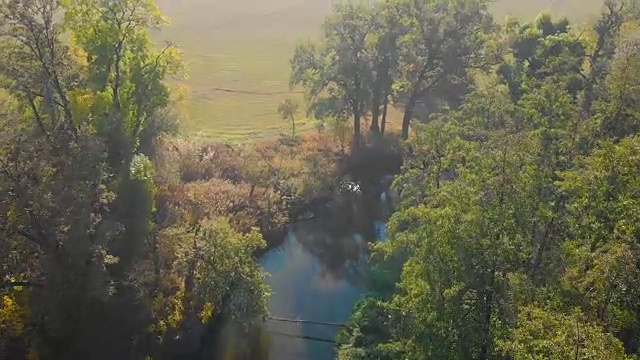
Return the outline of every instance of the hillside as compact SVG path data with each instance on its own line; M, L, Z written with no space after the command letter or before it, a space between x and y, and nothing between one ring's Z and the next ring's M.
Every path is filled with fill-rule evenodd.
M288 125L282 121L276 111L278 103L288 96L302 101L300 93L291 93L288 85L289 69L288 59L296 42L316 35L324 17L331 8L332 0L237 0L233 1L211 0L158 0L159 6L172 22L157 38L176 42L183 49L190 76L184 83L190 88L184 131L191 133L201 132L207 137L237 141L249 138L273 136L288 129ZM596 15L604 0L499 0L493 6L497 17L501 18L507 14L530 17L543 10L551 10L555 14L565 15L575 20L583 20ZM311 128L311 123L301 125L301 130Z

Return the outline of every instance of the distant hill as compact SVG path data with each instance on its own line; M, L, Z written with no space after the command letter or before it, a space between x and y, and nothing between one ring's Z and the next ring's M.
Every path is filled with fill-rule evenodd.
M161 10L173 21L170 26L157 35L157 39L170 40L181 46L190 70L190 78L184 82L191 88L188 109L189 116L183 129L188 132L202 132L206 137L223 138L232 141L258 137L268 137L287 130L288 126L279 116L276 111L278 103L286 97L292 97L301 101L301 95L289 92L288 82L289 72L288 60L297 41L317 36L324 16L330 11L332 0L157 0ZM491 6L498 19L510 14L530 18L544 10L579 21L597 16L604 0L498 0Z

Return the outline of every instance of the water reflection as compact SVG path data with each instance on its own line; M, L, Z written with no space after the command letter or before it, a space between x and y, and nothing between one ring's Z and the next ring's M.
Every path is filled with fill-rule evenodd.
M347 320L354 305L365 290L360 263L364 253L364 242L361 236L351 236L333 237L321 231L313 224L304 224L292 228L286 241L282 247L265 255L262 260L262 264L270 276L267 280L273 292L269 302L269 310L273 317L292 319L300 319L332 323L342 323ZM272 334L272 346L269 359L279 360L294 359L311 359L316 360L333 359L334 344L327 342L309 340L308 338L324 339L332 341L339 331L339 327L302 323L293 323L269 321L266 326L268 332Z
M385 217L368 218L371 236L367 239L355 231L363 226L337 226L339 216L320 216L314 220L301 222L292 226L282 246L267 253L261 258L261 263L268 275L267 282L273 292L268 305L271 316L284 319L314 321L328 323L343 323L347 321L356 302L366 291L365 273L369 256L367 242L376 240L380 241L386 238ZM232 342L223 341L229 349L224 351L221 359L228 360L246 359L257 360L322 360L333 359L335 355L334 340L340 328L336 326L270 320L261 328L251 333L251 339L244 337L251 346L233 346ZM227 339L233 338L234 329L225 329ZM388 206L385 196L381 196L379 205ZM376 214L389 214L389 210L380 212L380 206L376 206ZM353 219L352 215L343 215ZM363 210L360 205L356 209Z

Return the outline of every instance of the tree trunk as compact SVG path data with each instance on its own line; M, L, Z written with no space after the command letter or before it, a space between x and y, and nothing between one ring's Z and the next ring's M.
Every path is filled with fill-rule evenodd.
M492 340L490 333L491 329L491 320L493 312L493 302L495 279L496 274L495 265L493 266L490 277L488 287L488 292L484 293L483 316L483 321L482 325L484 338L480 349L480 353L479 360L485 360L489 358L489 351L491 346Z
M386 72L384 63L386 62L384 60L378 65L376 79L374 86L372 100L372 114L371 131L376 132L380 132L379 122L382 91L383 84L385 83Z
M353 106L354 126L353 149L354 151L358 149L360 147L361 139L361 126L360 119L361 117L359 104L354 104Z
M372 100L372 116L370 130L376 133L380 131L379 123L380 111L380 91L377 84L374 89L374 92Z
M402 138L407 141L409 134L409 129L410 123L413 117L413 111L418 99L418 88L414 87L411 94L408 102L405 108L402 127Z
M383 99L383 109L381 123L381 127L380 131L382 135L384 135L386 128L387 117L389 97L388 93L385 93Z
M430 86L421 86L421 84L425 79L426 74L430 71L434 69L434 64L435 58L433 44L430 44L429 54L426 62L419 73L415 83L413 84L410 97L405 109L402 128L402 136L404 140L408 140L410 122L413 117L413 111L421 91L423 92ZM436 48L439 50L442 44Z
M354 80L355 89L355 93L352 102L352 108L354 120L354 127L353 150L356 151L360 147L361 139L361 125L360 121L361 117L361 108L360 110L361 99L360 80L358 74L356 74Z
M383 59L378 66L372 101L372 119L371 130L376 132L380 131L382 132L379 126L380 111L381 101L386 103L386 97L389 92L387 90L390 86L390 78L389 74L390 66L390 62L389 55L386 53Z
M554 219L551 219L546 225L544 233L539 237L538 245L531 269L531 273L530 275L533 280L534 284L541 285L542 281L542 277L541 270L544 258L544 255L547 250L547 245L549 236L553 225ZM538 237L534 235L534 237Z
M116 120L120 122L123 122L121 111L121 104L119 95L120 95L121 70L120 65L121 67L122 55L121 53L124 40L123 38L116 46L115 50L116 54L116 58L114 64L114 81L112 87L113 104L118 117Z
M607 25L603 27L596 26L596 30L598 37L594 50L589 56L590 69L587 75L587 82L584 91L584 97L581 106L585 118L589 117L592 112L592 107L595 95L594 90L595 85L600 81L605 72L598 69L598 62L603 57L610 59L608 55L604 53L606 42L617 35L623 23L620 21L622 8L617 9L607 3L608 13L601 18L600 22Z

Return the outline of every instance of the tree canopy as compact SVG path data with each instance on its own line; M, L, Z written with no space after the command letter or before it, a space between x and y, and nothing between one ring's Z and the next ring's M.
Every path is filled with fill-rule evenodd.
M185 71L177 45L152 43L150 34L168 23L153 0L5 0L0 5L0 359L182 359L203 356L205 348L228 322L242 330L232 347L249 351L249 336L266 319L269 290L257 257L267 247L266 233L283 239L287 223L309 207L339 193L344 171L362 154L384 162L365 147L370 139L381 148L393 143L403 150L403 167L394 179L392 197L397 207L388 224L388 240L372 244L367 275L372 291L358 304L337 340L337 359L635 359L640 357L640 79L639 3L635 0L606 0L599 18L581 25L545 12L532 20L494 20L486 0L393 0L339 3L325 21L319 41L300 43L292 53L290 85L303 87L307 110L330 135L296 135L297 102L287 98L277 109L297 140L237 145L193 141L175 136L178 128L172 79ZM376 194L362 201L369 213L378 200L373 172L363 171L352 197ZM393 108L398 111L399 144L390 136ZM342 206L335 218L353 220Z
M157 160L160 139L176 129L167 76L179 76L183 69L178 49L173 45L153 46L148 33L166 22L152 0L84 1L12 0L0 4L0 76L2 111L0 115L0 227L0 358L60 359L173 358L196 352L209 321L223 317L240 321L247 326L265 317L267 290L254 254L265 245L259 232L241 233L224 220L201 218L194 224L181 218L161 218L167 211L160 195L166 196L166 185L158 172L165 172Z
M527 23L508 19L487 41L504 46L496 65L475 73L468 83L469 89L458 105L433 109L422 124L413 124L415 134L407 143L404 168L393 184L401 204L389 223L389 242L374 245L371 275L377 291L357 308L350 323L340 336L339 359L521 359L559 359L574 358L631 359L640 354L638 339L638 247L640 239L637 225L640 171L634 97L636 2L607 2L599 19L588 29L546 13ZM465 8L481 9L482 2L470 1ZM465 71L471 71L473 63L460 64Z

